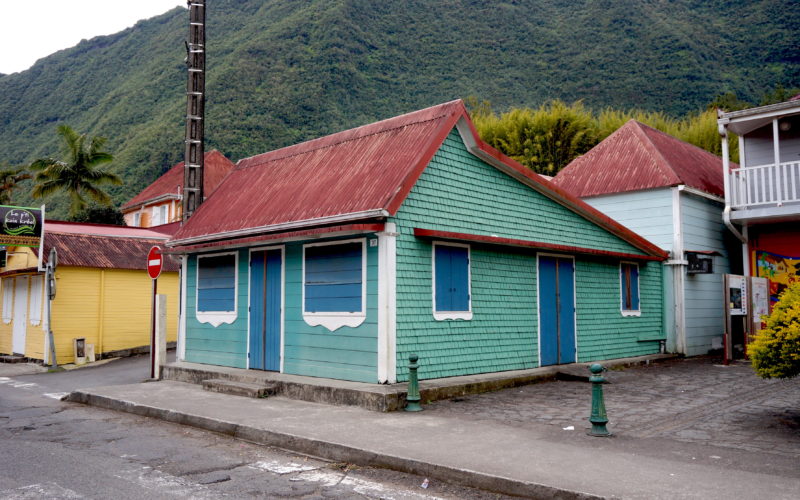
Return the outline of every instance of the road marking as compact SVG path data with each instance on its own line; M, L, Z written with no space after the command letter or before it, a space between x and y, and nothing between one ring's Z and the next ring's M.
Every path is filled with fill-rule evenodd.
M36 389L42 387L36 383L18 381L8 377L0 377L0 384L4 384L9 387L25 389ZM68 392L54 392L52 393L43 393L42 395L48 398L55 399L60 401L65 399L70 393Z
M61 401L65 399L70 393L68 392L57 392L55 393L44 393L43 396Z
M33 484L21 487L11 490L0 490L0 496L5 499L18 500L27 500L37 498L81 499L83 496L72 490L60 486L54 483L46 483L44 484Z

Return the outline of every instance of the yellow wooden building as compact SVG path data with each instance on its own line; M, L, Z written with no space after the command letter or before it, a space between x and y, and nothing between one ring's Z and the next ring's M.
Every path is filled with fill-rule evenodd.
M56 298L52 301L51 318L58 365L74 362L73 341L84 337L86 344L93 344L97 355L146 346L150 343L152 284L146 269L146 257L150 247L161 245L170 235L149 229L93 224L47 221L45 225L44 248L7 247L6 263L0 270L2 292L2 318L0 322L0 354L16 354L50 363L46 321L44 273L40 272L39 250L43 251L43 266L52 247L57 249L58 263L56 274ZM167 341L176 341L179 304L178 263L165 255L164 269L158 280L158 294L167 294Z

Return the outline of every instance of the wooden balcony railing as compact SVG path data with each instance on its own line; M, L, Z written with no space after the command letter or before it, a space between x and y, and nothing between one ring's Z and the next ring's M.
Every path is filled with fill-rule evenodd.
M730 200L732 209L739 209L772 206L779 206L789 203L800 203L800 161L782 163L735 169L730 172Z

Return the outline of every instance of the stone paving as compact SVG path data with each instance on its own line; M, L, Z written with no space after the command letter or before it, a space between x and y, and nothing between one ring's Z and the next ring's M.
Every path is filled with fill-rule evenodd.
M724 367L711 358L680 359L606 372L605 399L611 433L639 438L657 438L735 448L742 450L778 454L791 457L800 457L800 377L789 380L763 380L756 377L749 363L741 361ZM577 431L587 428L590 408L590 384L583 382L554 381L433 403L425 406L426 411L447 415L459 415L466 418L497 420L509 425L526 425L531 422L550 424L561 427L574 426Z

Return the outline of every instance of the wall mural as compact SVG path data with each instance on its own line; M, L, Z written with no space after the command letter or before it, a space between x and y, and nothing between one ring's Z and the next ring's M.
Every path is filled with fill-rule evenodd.
M769 278L770 284L769 291L771 304L776 303L782 291L792 283L796 281L800 281L800 256L790 257L763 251L756 251L757 276Z

